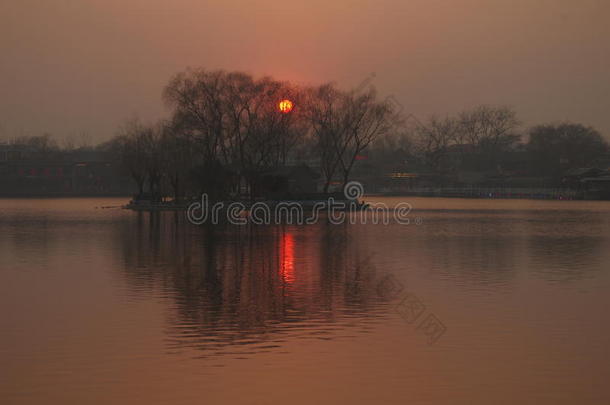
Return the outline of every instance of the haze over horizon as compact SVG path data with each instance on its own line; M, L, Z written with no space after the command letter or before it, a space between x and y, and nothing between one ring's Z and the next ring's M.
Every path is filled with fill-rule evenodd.
M413 0L280 2L265 0L255 2L202 0L129 0L40 1L23 0L0 3L0 141L17 135L38 135L46 131L61 139L87 133L92 144L109 139L124 120L136 116L148 121L168 115L161 99L161 91L172 75L189 67L236 70L303 83L337 82L342 87L355 86L375 73L373 83L383 95L394 95L407 111L422 119L431 114L450 114L482 103L514 106L525 125L568 120L593 126L610 138L610 117L605 108L610 101L609 3L593 0L576 2L565 0L510 1L458 0L450 2Z

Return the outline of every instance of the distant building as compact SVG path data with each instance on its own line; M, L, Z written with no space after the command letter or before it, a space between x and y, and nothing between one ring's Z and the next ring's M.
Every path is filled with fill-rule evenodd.
M110 153L99 151L49 151L43 152L35 150L30 147L17 145L0 145L0 196L50 196L73 195L128 195L134 192L134 186L129 178L124 175Z
M606 173L608 174L587 178L583 178L581 181L583 185L584 191L584 198L591 199L610 200L610 172Z
M610 170L597 168L578 168L567 171L562 179L562 183L569 188L582 191L585 199L602 199L606 200L610 199Z

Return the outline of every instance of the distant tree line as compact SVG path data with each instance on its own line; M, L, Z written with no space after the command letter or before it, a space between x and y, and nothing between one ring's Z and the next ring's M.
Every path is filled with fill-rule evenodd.
M517 173L522 176L546 178L551 184L558 184L562 176L574 169L590 167L606 168L610 167L610 149L607 142L598 131L589 126L573 123L544 124L523 129L514 110L504 106L487 106L483 105L448 117L431 116L423 122L413 118L399 131L393 132L376 140L369 149L372 166L383 166L385 162L403 162L402 167L415 172L435 175L439 182L460 171L465 171L494 174Z
M255 196L262 175L290 163L311 162L321 174L324 192L349 181L359 160L366 159L367 170L377 171L380 176L391 170L403 170L434 175L440 182L460 171L495 173L518 172L522 175L546 177L556 182L571 169L596 166L607 168L610 163L608 144L599 132L588 126L572 123L546 124L524 129L514 110L505 106L480 106L449 116L431 116L422 121L393 111L392 103L380 99L374 88L343 90L330 83L314 86L301 86L267 77L255 78L245 73L196 69L179 73L170 80L163 92L163 99L171 112L168 118L153 124L145 124L135 119L126 122L112 140L95 147L99 150L111 151L137 185L139 195L154 199L171 195L176 201L205 193L217 199L241 193ZM49 134L41 136L15 138L10 142L49 152L75 149L72 141L60 148ZM285 98L293 103L292 111L283 113L277 106Z

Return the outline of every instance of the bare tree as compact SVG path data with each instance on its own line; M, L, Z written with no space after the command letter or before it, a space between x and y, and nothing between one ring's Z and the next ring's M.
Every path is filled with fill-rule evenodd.
M345 95L346 103L345 102L346 116L344 122L347 127L344 133L343 144L339 142L335 143L336 150L341 166L343 177L343 186L349 181L349 176L357 157L375 140L386 133L397 124L397 120L388 104L384 102L378 102L376 99L376 92L374 88L370 88L366 93L357 93L353 91Z
M44 156L52 152L55 152L59 150L58 144L50 133L45 133L38 136L23 136L15 137L10 140L10 144L24 146L28 147L32 150L39 153Z
M204 160L204 164L218 161L222 146L223 129L226 103L223 98L227 73L223 71L210 72L201 69L180 73L173 77L165 89L163 96L167 104L173 107L174 122L179 122L181 129L185 135L190 137L201 150Z
M194 168L195 162L198 158L196 150L192 146L190 139L181 133L179 129L171 123L167 122L162 124L160 137L159 141L160 145L162 170L172 191L173 197L175 202L180 202L185 196L188 190L191 176L191 172Z
M499 107L482 105L471 110L465 111L459 114L459 130L456 134L457 138L456 141L460 143L467 143L475 147L485 147L493 152L515 141L518 137L516 132L520 124L515 111L508 107L502 106Z
M345 144L346 132L347 127L346 123L347 119L346 114L346 101L343 93L337 89L334 85L329 83L320 86L316 88L310 89L307 104L307 113L315 140L315 147L319 156L322 173L325 182L323 188L324 193L328 192L331 183L340 165L340 156L341 146Z
M463 112L459 115L459 130L457 134L457 142L466 144L472 148L468 155L462 154L462 164L477 170L501 170L501 158L503 154L511 150L521 137L517 131L520 125L515 111L508 107L502 106L487 106L483 105L471 110Z
M132 178L138 187L139 196L143 195L145 183L147 179L146 137L147 129L136 119L132 119L124 124L119 130L119 135L114 138L112 148L118 151L122 165Z
M416 127L417 140L420 152L428 166L432 168L436 173L441 174L445 173L449 169L447 166L447 156L450 146L456 143L458 128L458 122L453 118L449 117L441 118L433 116L429 118L425 124L421 124Z
M356 91L342 92L332 84L326 84L310 90L308 104L308 116L313 133L316 139L316 144L325 181L324 192L328 191L330 185L336 175L341 175L342 184L347 183L357 157L376 139L389 131L392 126L396 124L390 106L386 103L377 101L377 95L375 89L371 87L364 93Z
M163 177L165 173L165 167L163 145L161 141L163 132L163 123L161 122L151 126L145 126L140 134L144 149L144 160L147 178L149 185L149 191L151 200L156 201L160 201L162 197L162 193L161 186Z
M165 89L164 96L169 105L173 107L173 121L182 134L190 139L201 151L202 161L200 177L208 188L217 183L220 172L226 173L227 181L245 178L247 184L253 183L259 172L285 164L291 150L303 135L305 131L297 125L298 114L282 114L278 109L278 102L286 97L299 99L299 91L294 86L265 77L256 80L249 75L239 72L233 72L196 70L176 75Z

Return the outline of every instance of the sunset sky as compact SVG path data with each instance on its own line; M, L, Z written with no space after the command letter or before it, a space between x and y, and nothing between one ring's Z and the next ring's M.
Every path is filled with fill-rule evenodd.
M383 95L394 95L409 113L421 118L433 113L448 114L482 103L512 105L526 124L570 120L593 125L610 138L610 10L610 2L602 0L379 0L375 1L337 0L278 1L192 0L18 0L0 2L0 140L17 135L35 135L48 131L60 139L87 132L92 143L110 138L122 121L135 115L149 121L168 114L161 100L161 90L172 74L189 67L246 71L256 75L266 74L301 83L335 81L343 87L355 86L375 72L374 83Z

